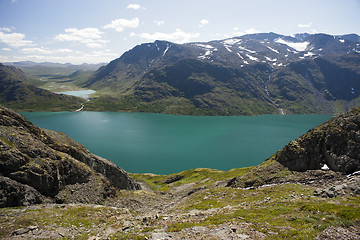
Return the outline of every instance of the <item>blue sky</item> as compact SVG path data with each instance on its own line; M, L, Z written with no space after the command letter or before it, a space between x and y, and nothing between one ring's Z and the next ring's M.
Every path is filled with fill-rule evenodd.
M232 0L183 0L179 1L161 0L0 0L0 62L22 61L26 60L40 62L48 61L65 63L69 62L74 64L108 62L119 57L125 52L139 44L156 40L166 40L179 43L206 41L229 38L249 33L264 32L274 32L286 35L305 32L314 33L342 34L353 33L360 35L360 0Z

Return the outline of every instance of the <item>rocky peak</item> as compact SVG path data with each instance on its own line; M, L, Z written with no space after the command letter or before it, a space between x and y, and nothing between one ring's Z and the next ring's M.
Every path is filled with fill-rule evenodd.
M346 173L349 174L360 170L360 107L354 108L348 112L332 118L319 126L310 130L299 138L291 142L276 154L275 159L283 165L291 170L299 171L314 170L323 168L324 169L328 168L333 171Z

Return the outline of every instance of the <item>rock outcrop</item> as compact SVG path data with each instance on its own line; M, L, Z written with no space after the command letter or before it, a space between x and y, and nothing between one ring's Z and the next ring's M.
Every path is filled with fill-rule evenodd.
M349 174L360 170L360 108L354 108L346 113L334 117L317 127L308 131L308 132L296 140L291 142L275 154L275 159L290 170L301 171L321 169L321 168Z
M26 120L23 116L5 108L0 108L0 206L24 205L42 202L44 198L51 201L66 202L66 195L63 191L73 185L80 184L95 186L93 196L102 194L105 199L111 193L111 189L117 188L131 190L138 189L139 185L123 170L111 162L95 155L91 153L82 145L72 140L65 134L39 128L30 122ZM12 196L16 196L17 202L11 201ZM92 202L91 198L86 201Z

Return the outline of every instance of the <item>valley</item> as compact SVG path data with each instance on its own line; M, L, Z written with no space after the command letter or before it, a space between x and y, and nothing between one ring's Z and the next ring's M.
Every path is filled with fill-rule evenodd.
M360 185L359 144L358 137L360 118L360 108L355 108L348 112L334 117L307 132L278 151L262 163L256 166L223 171L205 168L198 168L165 175L146 173L138 174L128 173L111 162L93 154L83 146L62 133L39 128L20 115L8 109L0 108L0 164L1 168L0 185L0 238L5 239L25 239L64 238L93 239L101 238L118 239L281 239L358 239L360 234L359 221L360 217L359 204Z
M293 36L286 36L274 33L261 33L208 42L179 44L164 41L157 41L136 46L108 64L100 66L61 66L55 64L29 65L17 63L29 79L30 83L53 92L60 92L78 90L92 90L96 91L85 105L84 110L93 111L145 112L190 115L251 115L274 114L335 114L340 113L360 104L360 41L358 35L297 34Z

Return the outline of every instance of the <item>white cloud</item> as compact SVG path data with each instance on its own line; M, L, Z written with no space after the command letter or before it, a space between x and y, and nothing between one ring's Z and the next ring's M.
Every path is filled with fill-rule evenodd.
M100 29L94 28L85 28L81 29L73 28L67 28L63 34L58 34L55 38L56 40L63 41L70 41L79 42L86 45L87 47L92 48L96 48L103 47L105 43L109 42L101 38L103 33L98 30Z
M53 54L43 54L39 53L27 54L22 54L18 56L14 55L10 58L6 56L0 56L0 62L12 62L23 61L46 62L69 63L75 64L92 63L109 62L114 59L120 56L109 50L95 51L86 52L76 51L72 51L72 53L62 54L60 53L54 53L60 51L55 49Z
M200 22L199 27L202 27L210 23L209 22L207 19L202 19Z
M127 9L131 9L138 10L142 8L142 6L138 4L129 4L127 7Z
M60 53L68 53L75 52L73 50L65 48L66 49L59 49L55 50L55 52Z
M1 31L0 32L0 42L2 42L10 46L11 47L16 47L14 48L28 46L32 46L36 45L31 41L29 40L25 40L25 35L21 33L5 33ZM7 28L2 28L1 30L9 32L11 30Z
M310 22L306 24L298 24L297 27L302 28L310 28L312 26L312 22Z
M260 33L261 32L253 28L247 29L243 31L239 31L241 32L237 31L240 29L236 27L232 29L236 30L234 31L236 32L232 32L232 35L240 36L250 34Z
M11 29L6 27L2 27L1 29L0 27L0 31L9 32L13 31Z
M3 51L12 51L12 49L8 48L2 48Z
M112 20L112 22L111 23L104 26L104 28L109 29L114 29L119 32L125 31L123 30L126 28L137 28L139 25L139 18L134 18L129 20L127 19L118 19Z
M35 54L33 53L40 54L47 54L64 53L69 53L73 52L73 50L65 48L66 49L58 49L52 50L47 48L41 47L34 47L32 48L24 48L20 51L23 53L30 54Z
M188 33L183 31L179 29L176 29L176 31L172 33L165 33L157 32L152 34L150 33L143 33L137 34L133 33L129 36L135 36L135 35L142 38L150 40L166 40L178 43L181 43L190 42L190 39L196 38L200 36L200 34L198 33Z
M163 25L165 22L166 21L160 20L155 20L154 23L159 26Z
M32 53L50 54L54 53L53 52L47 49L40 47L41 48L37 47L33 47L35 48L24 48L20 51L27 54Z

